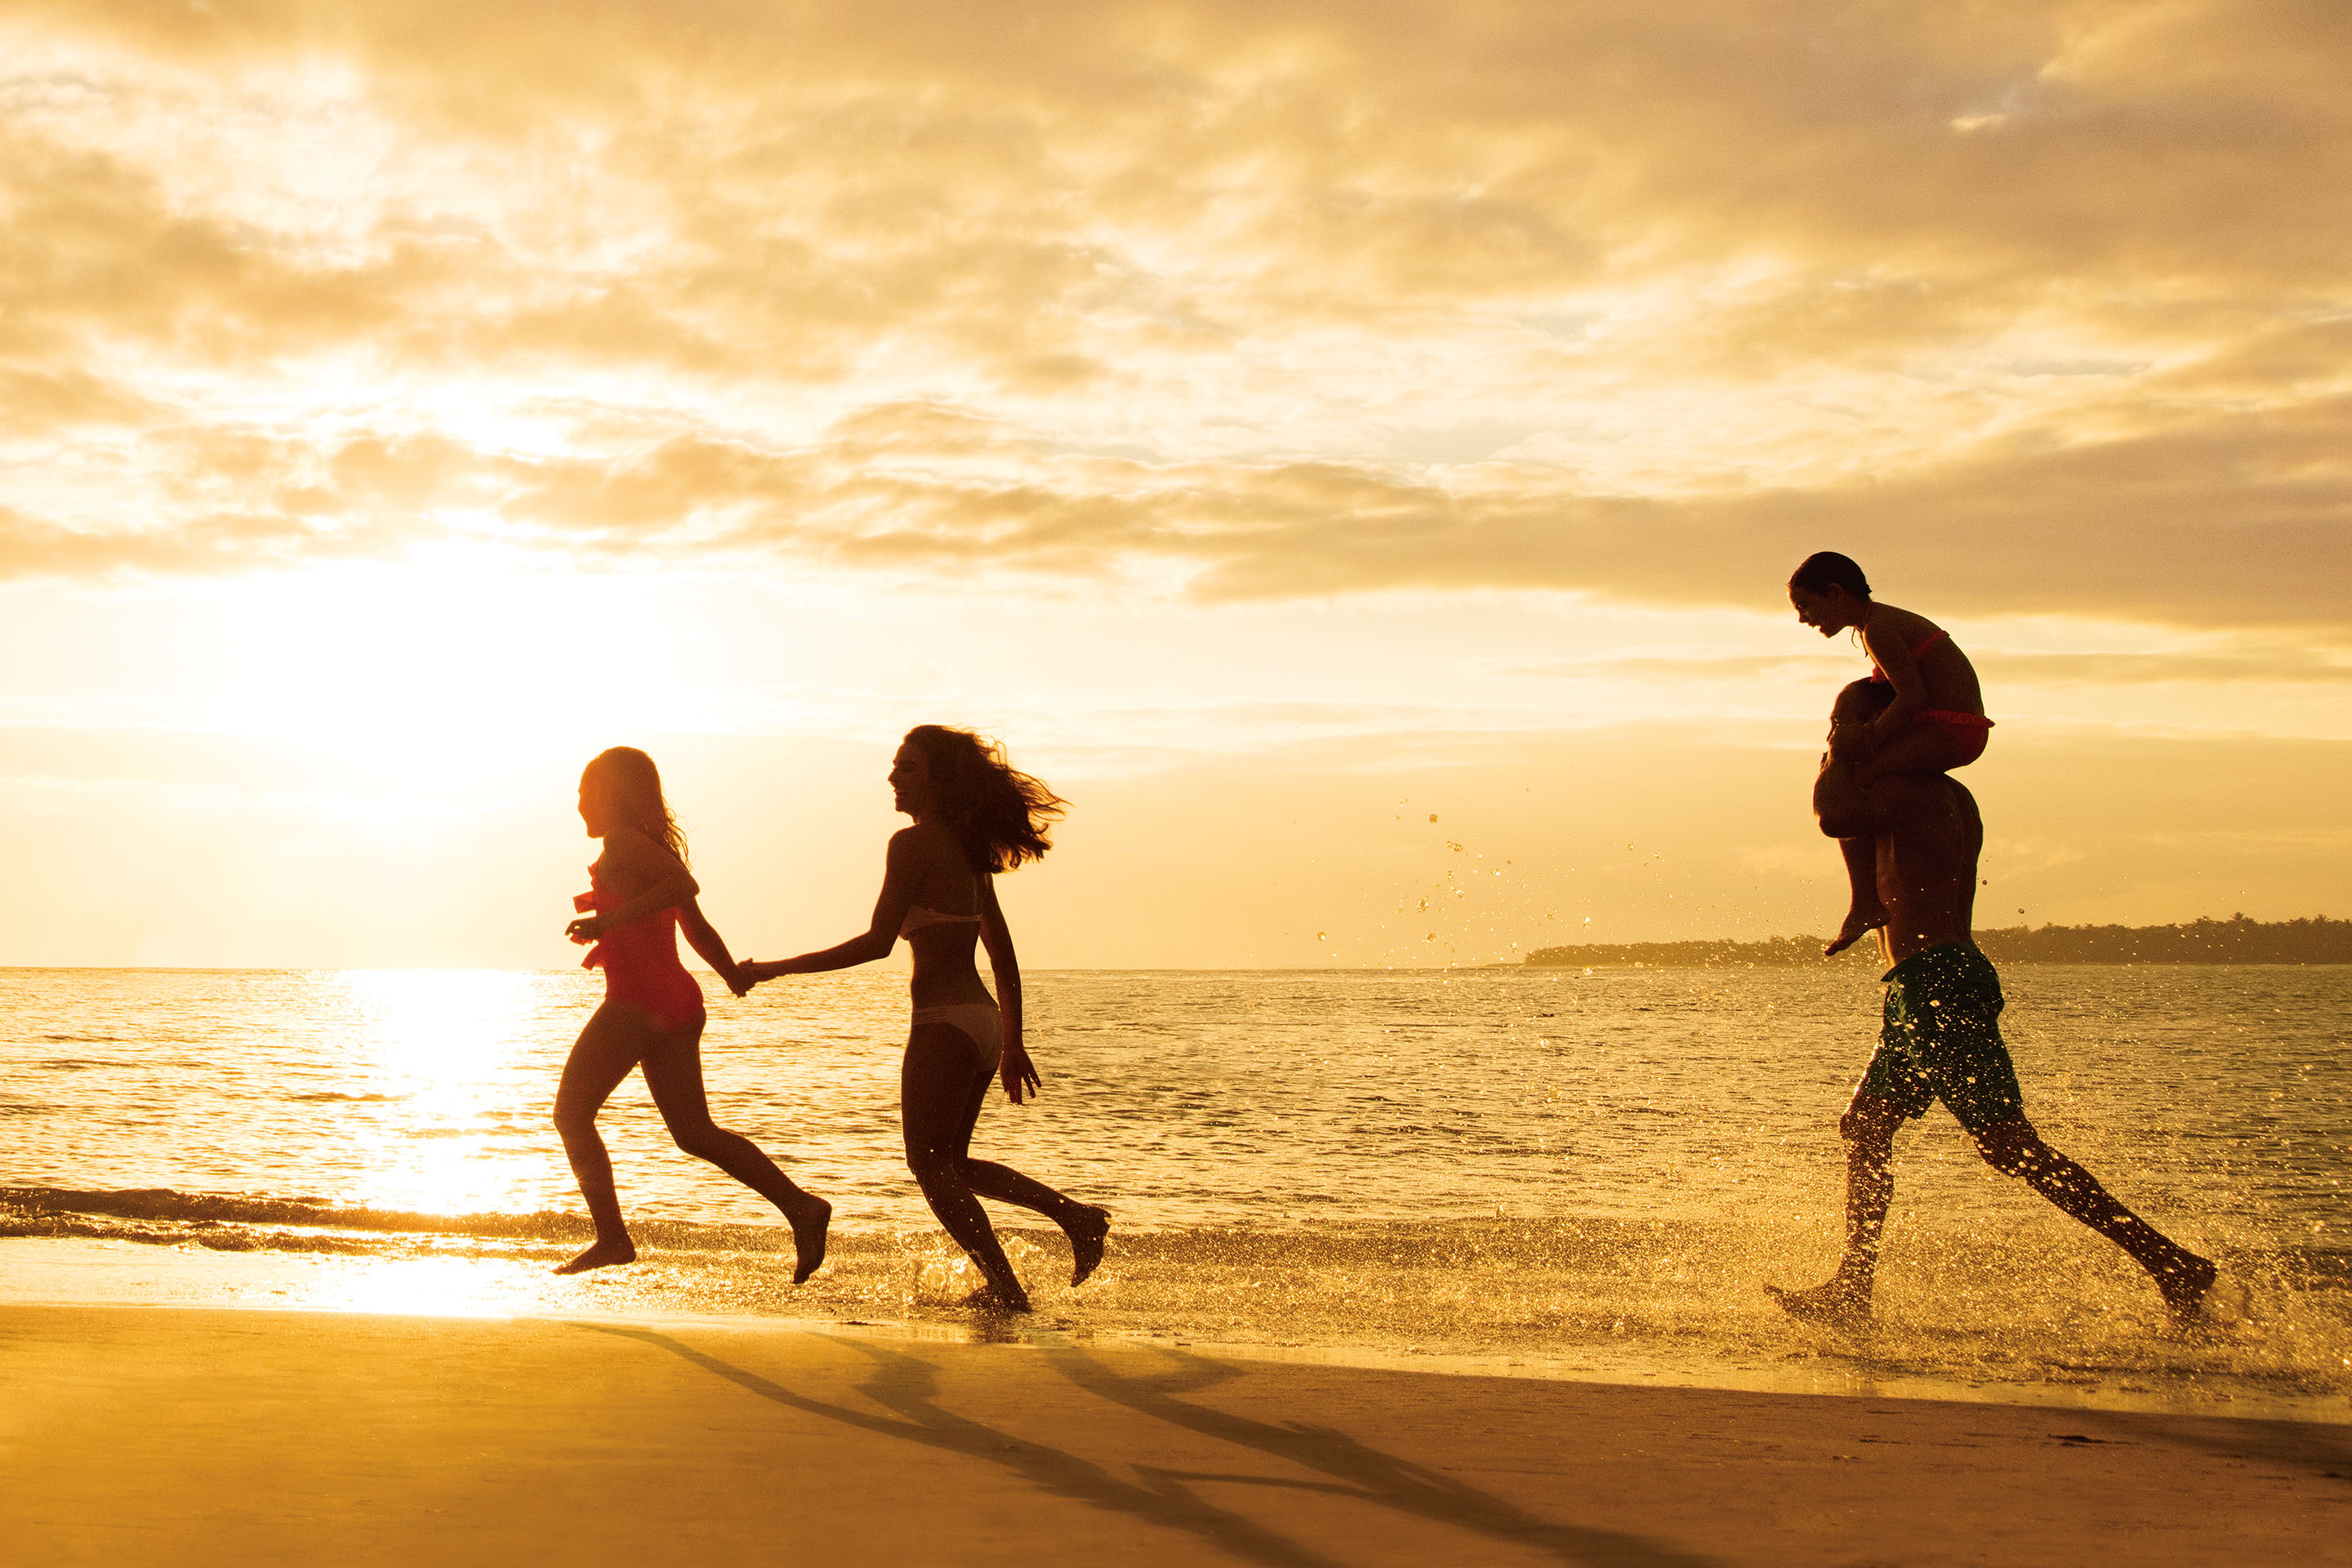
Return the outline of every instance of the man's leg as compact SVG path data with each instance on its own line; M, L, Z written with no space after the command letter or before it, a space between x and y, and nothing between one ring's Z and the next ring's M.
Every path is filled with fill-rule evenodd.
M1811 1321L1846 1324L1865 1321L1870 1315L1879 1247L1893 1191L1891 1157L1894 1136L1908 1117L1904 1105L1872 1092L1866 1084L1855 1095L1839 1125L1847 1157L1845 1249L1831 1280L1805 1290L1787 1290L1769 1285L1765 1288L1790 1315Z
M2212 1263L2173 1242L2119 1203L2084 1167L2044 1143L2021 1114L1970 1130L1984 1159L1997 1170L2025 1181L2055 1206L2116 1243L2148 1272L2176 1319L2193 1318L2216 1274Z

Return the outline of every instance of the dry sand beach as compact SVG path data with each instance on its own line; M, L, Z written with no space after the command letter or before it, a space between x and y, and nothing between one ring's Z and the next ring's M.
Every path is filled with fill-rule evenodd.
M2352 1427L1924 1401L1646 1388L1222 1360L1183 1352L1039 1335L990 1343L758 1324L433 1319L185 1308L0 1307L0 1425L10 1483L0 1497L0 1531L14 1563L2305 1563L2352 1560Z

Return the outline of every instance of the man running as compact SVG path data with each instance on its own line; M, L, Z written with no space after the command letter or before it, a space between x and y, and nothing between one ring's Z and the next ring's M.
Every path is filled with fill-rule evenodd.
M1984 829L1970 792L1946 774L1888 775L1864 791L1853 779L1860 731L1886 704L1889 689L1857 680L1840 693L1812 805L1823 834L1874 840L1876 884L1889 918L1880 938L1889 962L1881 1042L1839 1126L1847 1152L1847 1234L1844 1256L1831 1280L1805 1290L1766 1287L1789 1314L1811 1321L1850 1326L1869 1318L1880 1238L1893 1192L1893 1138L1903 1123L1943 1100L1995 1169L2025 1181L2056 1206L2117 1244L2147 1271L2177 1321L2193 1318L2215 1276L2214 1265L2170 1240L2116 1201L2087 1171L2042 1141L2024 1115L2017 1077L1996 1021L2003 1005L1997 972L1972 941L1972 909Z

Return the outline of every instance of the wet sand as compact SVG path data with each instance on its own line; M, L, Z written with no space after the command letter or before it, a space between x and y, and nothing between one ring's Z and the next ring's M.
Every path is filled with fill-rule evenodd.
M22 1563L796 1563L1421 1564L1997 1563L2352 1563L2352 1427L1885 1399L1627 1387L1215 1359L1110 1342L972 1343L753 1324L466 1320L186 1309L0 1307L0 1538Z

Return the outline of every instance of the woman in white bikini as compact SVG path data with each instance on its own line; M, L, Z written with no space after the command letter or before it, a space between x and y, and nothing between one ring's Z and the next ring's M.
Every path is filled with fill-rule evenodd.
M848 968L884 958L903 935L913 949L912 1026L901 1072L902 1124L907 1162L940 1224L982 1271L989 1283L970 1299L975 1307L1026 1312L1030 1304L978 1199L987 1197L1025 1207L1052 1219L1070 1238L1075 1287L1099 1265L1108 1225L1108 1211L1075 1200L1009 1167L971 1157L968 1145L992 1079L999 1077L1015 1105L1041 1083L1022 1042L1022 981L992 878L1046 852L1048 827L1066 805L1040 782L1011 768L999 748L969 731L925 724L908 732L888 773L896 808L914 820L890 838L884 882L869 930L835 947L779 961L741 963L739 973L749 982ZM976 942L987 951L999 993L992 999L973 963Z

